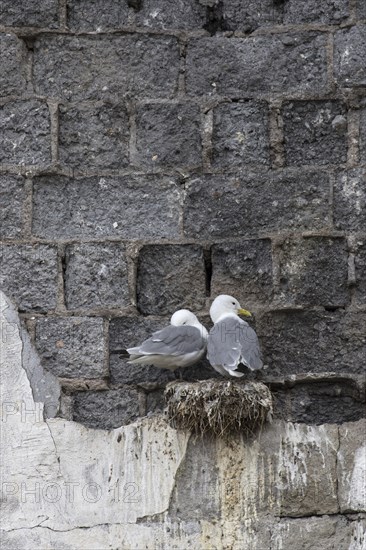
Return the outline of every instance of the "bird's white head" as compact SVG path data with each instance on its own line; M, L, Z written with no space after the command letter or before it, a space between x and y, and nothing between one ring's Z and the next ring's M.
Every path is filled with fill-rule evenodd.
M203 325L199 321L197 317L190 311L186 309L182 309L177 311L172 315L171 320L171 325L176 326L191 326L195 327L199 329L203 337L207 336L207 331Z
M250 312L242 308L239 303L234 297L227 295L218 295L213 302L210 309L210 315L213 322L217 322L222 315L229 314L243 315L248 317L252 315Z

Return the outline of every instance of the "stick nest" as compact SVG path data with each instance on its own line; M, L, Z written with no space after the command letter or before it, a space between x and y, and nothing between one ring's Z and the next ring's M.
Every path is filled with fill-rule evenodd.
M222 436L240 432L250 436L267 421L271 419L273 409L272 396L268 387L260 382L250 381L246 382L211 380L205 380L200 382L192 383L175 381L168 384L165 391L166 411L170 425L175 428L202 434L206 432L210 432L215 435Z

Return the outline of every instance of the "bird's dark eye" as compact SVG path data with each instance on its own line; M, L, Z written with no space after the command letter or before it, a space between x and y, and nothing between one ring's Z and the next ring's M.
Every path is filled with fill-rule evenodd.
M236 305L235 302L232 302L232 305Z

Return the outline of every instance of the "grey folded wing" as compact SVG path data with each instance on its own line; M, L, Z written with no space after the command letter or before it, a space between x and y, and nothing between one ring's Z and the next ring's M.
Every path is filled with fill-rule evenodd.
M243 364L252 370L257 370L263 367L259 342L255 331L244 321L229 317L219 322L214 325L209 334L207 346L207 358L212 366L218 365L228 370L235 370L239 364Z
M145 355L171 355L176 356L183 355L204 350L206 343L198 328L190 326L168 326L154 333L150 338L146 340L138 347L128 349L128 353L135 355L140 354Z

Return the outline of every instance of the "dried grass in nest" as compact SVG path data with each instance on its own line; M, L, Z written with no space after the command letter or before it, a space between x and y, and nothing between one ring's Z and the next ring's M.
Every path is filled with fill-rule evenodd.
M272 396L268 387L261 382L249 381L245 382L228 380L207 380L193 383L175 381L168 384L165 391L166 410L169 422L173 428L187 430L200 434L211 431L214 435L223 436L240 432L246 435L252 434L272 417Z

